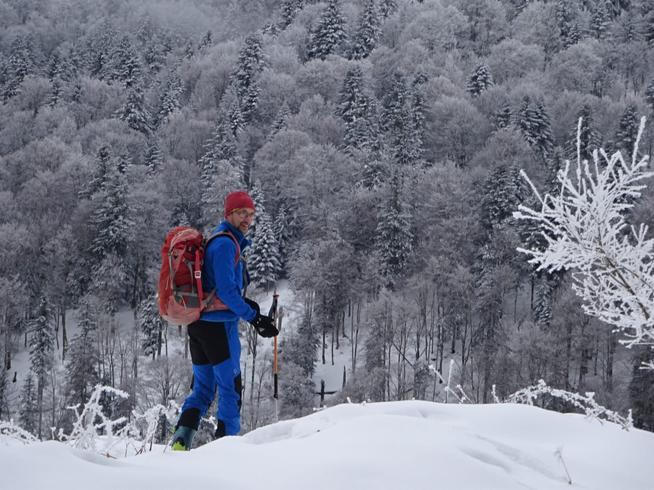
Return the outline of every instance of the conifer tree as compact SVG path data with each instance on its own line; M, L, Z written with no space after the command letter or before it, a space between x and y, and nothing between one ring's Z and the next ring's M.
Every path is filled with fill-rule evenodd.
M104 145L99 148L97 153L93 175L90 181L80 193L80 198L89 198L94 194L103 188L109 168L111 164L111 156L109 146Z
M262 211L257 208L257 215L258 223L254 234L252 247L248 254L248 270L254 284L261 288L268 289L275 284L280 272L281 266L279 259L279 252L277 240L274 232L270 217L265 210Z
M559 30L559 34L563 47L567 48L572 45L577 43L580 39L580 31L578 23L577 16L574 6L566 0L558 0L556 7L556 16Z
M426 127L426 121L427 107L423 92L424 85L427 81L427 77L420 72L414 79L411 86L409 94L409 112L411 124L410 153L410 159L414 162L421 161L423 158Z
M567 147L567 156L570 161L576 161L577 157L577 152L578 126L577 121L581 118L580 146L581 156L582 160L585 159L590 162L592 161L592 152L601 147L601 137L595 128L591 107L586 103L580 111L577 116L574 127L569 137Z
M599 1L595 3L592 13L590 24L590 30L594 38L601 40L606 37L610 26L610 18L609 13L606 7L606 2L602 1Z
M4 420L9 419L8 387L8 372L4 365L0 365L0 420Z
M625 109L620 119L618 128L615 137L615 142L616 146L622 153L625 158L631 158L634 148L638 131L639 121L637 114L637 108L635 104L629 104Z
M89 298L85 297L81 300L78 315L78 322L79 332L71 341L69 354L66 364L66 395L68 403L75 404L86 404L94 386L100 382L100 376L98 371L99 355L96 343L97 321L97 313Z
M381 19L376 7L376 0L366 0L358 22L358 26L352 41L351 58L357 60L365 58L369 55L376 46L381 32Z
M126 89L130 89L142 85L142 73L141 64L136 52L129 38L130 37L124 36L112 54L112 68L111 79L118 81L123 84Z
M493 78L487 65L483 64L477 67L469 79L467 83L466 89L474 98L493 85Z
M338 0L329 0L328 6L326 7L311 34L307 52L308 58L313 59L318 58L324 60L330 54L334 53L345 39L346 35L344 30L345 20L341 12Z
M149 136L151 129L151 116L145 105L144 94L139 86L134 86L128 89L126 102L120 111L118 115L121 120L125 121L130 128Z
M163 162L163 157L160 149L157 143L154 139L149 140L145 150L144 161L145 164L148 169L148 174L153 175L157 173L161 166Z
M37 387L36 395L38 415L38 426L37 435L41 438L42 424L43 396L48 376L53 363L54 339L54 329L50 313L45 298L42 298L37 312L37 316L31 323L30 328L31 332L30 345L30 368L36 379Z
M177 111L181 108L181 103L180 99L183 91L182 86L182 82L179 76L175 71L168 78L165 89L161 97L159 111L157 115L157 125L161 125L167 121L170 115Z
M3 101L6 101L17 94L20 86L27 75L31 70L34 64L32 52L31 41L26 37L21 36L15 39L12 43L10 50L10 55L7 61L5 69L6 74L4 86L2 92Z
M209 47L213 45L213 35L211 30L209 30L203 37L200 41L198 48L198 51L202 51Z
M288 118L292 115L288 105L285 101L279 110L275 119L271 127L271 131L268 136L268 141L271 141L275 135L279 133L282 130L287 128L288 124Z
M507 102L495 114L493 118L494 125L495 129L501 129L509 127L513 116L511 108L510 103Z
M257 82L257 77L263 68L263 58L262 39L257 35L251 35L246 38L244 46L240 52L236 70L232 77L232 81L239 103L239 108L241 116L245 122L249 122L255 113L258 101L260 91Z
M370 99L364 91L363 75L360 66L355 66L347 71L340 94L339 109L339 115L345 122L345 128L344 141L346 149L362 149L370 146L371 142L371 133L369 120L370 108Z
M108 168L103 187L94 195L94 200L97 204L92 220L96 230L92 244L92 250L96 258L101 260L109 254L113 254L119 257L124 257L126 253L126 246L128 234L131 224L127 202L128 183L125 175L126 163L122 161Z
M523 102L517 114L517 126L522 132L526 140L535 152L542 158L546 158L553 148L553 143L549 118L541 101L539 101L533 104L528 96L523 99Z
M401 199L401 185L399 177L396 172L391 182L389 198L380 214L375 238L375 246L381 265L380 272L386 279L388 288L394 289L398 278L403 275L413 248L413 234L411 226L411 217Z
M397 0L380 0L380 4L379 8L382 18L385 19L389 17L395 13L398 9L398 4Z
M158 311L156 296L152 295L143 299L138 308L138 316L137 318L139 329L142 335L141 345L143 352L146 356L151 356L154 361L156 356L160 356L163 337L163 333L165 326L164 322Z
M649 106L652 112L653 111L654 113L654 78L647 86L644 94L645 100Z
M37 389L35 385L33 374L30 372L25 379L21 393L19 415L19 421L22 428L35 436L38 430L38 412Z
M283 0L281 8L281 12L282 20L280 25L281 29L285 29L287 27L291 24L299 12L304 8L305 0Z
M645 39L650 47L654 47L654 8L648 15L645 22L644 35Z

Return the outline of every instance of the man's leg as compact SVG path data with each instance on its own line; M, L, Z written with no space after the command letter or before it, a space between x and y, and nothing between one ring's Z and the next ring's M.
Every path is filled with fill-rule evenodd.
M230 355L229 359L213 366L214 375L218 385L218 406L217 415L218 425L215 436L220 437L226 435L237 435L240 431L240 418L242 385L240 369L240 354L241 348L238 333L238 321L225 323Z
M212 365L228 357L227 338L223 324L199 321L188 326L189 344L193 368L194 379L192 392L186 399L183 405L181 414L176 427L176 432L173 438L173 446L179 440L178 449L190 449L194 435L198 429L201 418L205 415L215 396L216 382Z

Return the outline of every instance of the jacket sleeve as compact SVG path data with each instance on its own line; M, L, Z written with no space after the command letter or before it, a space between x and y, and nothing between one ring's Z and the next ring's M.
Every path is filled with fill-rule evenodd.
M237 282L235 266L234 262L236 254L236 246L231 239L216 239L211 242L210 252L208 249L207 257L213 271L216 288L216 295L232 312L246 321L250 322L256 317L256 311L247 304L243 299Z

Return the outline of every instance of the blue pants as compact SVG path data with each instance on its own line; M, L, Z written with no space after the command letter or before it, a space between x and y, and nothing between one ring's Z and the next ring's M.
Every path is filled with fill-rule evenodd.
M216 435L237 435L240 431L241 388L240 355L241 349L238 331L238 321L217 323L200 320L188 326L189 343L194 375L193 390L183 404L179 425L187 425L196 429L195 424L186 422L189 417L184 414L199 413L198 420L205 415L215 396L217 387L218 397L218 407L216 416L219 427Z

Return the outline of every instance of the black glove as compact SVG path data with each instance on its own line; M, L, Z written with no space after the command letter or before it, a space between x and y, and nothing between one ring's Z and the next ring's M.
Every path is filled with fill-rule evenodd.
M244 297L243 299L249 306L255 310L258 315L260 312L260 307L258 303L251 299L247 298Z
M251 324L255 329L260 336L267 338L278 336L279 330L275 327L274 322L269 316L262 315L257 313L256 317L252 320Z

